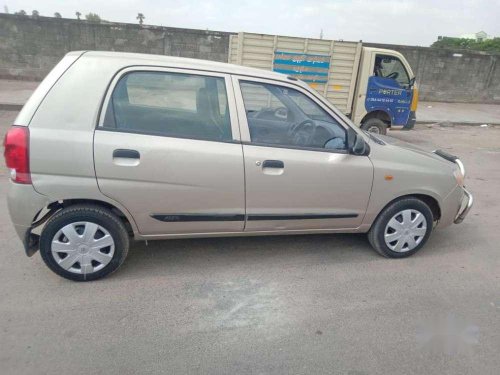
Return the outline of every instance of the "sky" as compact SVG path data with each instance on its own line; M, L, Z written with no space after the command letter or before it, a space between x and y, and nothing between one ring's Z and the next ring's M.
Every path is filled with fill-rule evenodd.
M439 35L450 36L458 36L483 30L489 34L500 37L500 0L335 0L327 1L305 0L254 0L250 1L214 0L197 1L193 0L56 0L0 0L0 12L5 12L5 6L11 14L22 9L30 14L33 9L39 10L41 16L51 16L57 11L65 18L75 18L75 11L85 14L92 12L109 21L137 23L136 16L140 12L146 16L144 24L235 32L241 31L307 37L319 37L322 28L324 39L362 40L368 42L427 46L436 40Z

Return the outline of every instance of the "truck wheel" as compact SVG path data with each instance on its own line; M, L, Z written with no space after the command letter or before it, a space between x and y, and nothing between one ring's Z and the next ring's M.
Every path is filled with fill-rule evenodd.
M42 258L48 267L57 274L65 278L76 281L89 281L101 278L115 271L123 262L127 256L129 245L129 238L125 227L121 220L108 209L94 205L77 205L65 208L54 215L47 223L41 234L40 243L40 250Z
M377 118L370 118L361 125L361 128L366 131L384 135L386 135L387 131L387 124L383 121Z
M419 199L410 197L399 200L391 204L383 210L381 214L377 217L368 234L369 242L378 253L386 257L393 258L400 258L407 257L415 253L424 246L432 231L433 225L433 215L431 210L428 205Z

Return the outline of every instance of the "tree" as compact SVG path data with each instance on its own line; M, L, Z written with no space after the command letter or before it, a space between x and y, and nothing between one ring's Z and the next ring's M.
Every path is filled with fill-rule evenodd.
M9 10L7 6L8 5L4 5L4 13L9 14Z
M495 38L482 41L477 41L473 39L460 38L444 37L439 37L437 41L430 46L435 48L452 49L463 49L470 50L483 51L500 52L500 38Z
M35 10L33 10L32 13L32 17L39 17L39 11Z
M59 12L55 12L54 15L55 18L62 18L61 14Z
M20 10L20 11L13 13L15 14L23 16L26 16L27 14L24 10Z
M81 13L78 11L74 14L76 15L78 20L80 20Z
M144 21L145 17L142 13L138 13L137 17L135 18L139 20L139 24L142 25L143 23L143 19Z
M99 15L95 13L89 12L91 13L86 14L85 17L87 21L94 22L98 23L101 22L101 19Z
M492 39L486 40L480 43L480 50L485 51L491 51L500 52L500 38L498 37Z

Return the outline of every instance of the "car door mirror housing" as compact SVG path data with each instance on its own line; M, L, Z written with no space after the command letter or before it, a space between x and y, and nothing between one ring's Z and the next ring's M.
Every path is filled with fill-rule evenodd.
M368 144L367 144L362 136L356 133L353 144L350 150L352 154L357 155L368 155L370 150Z

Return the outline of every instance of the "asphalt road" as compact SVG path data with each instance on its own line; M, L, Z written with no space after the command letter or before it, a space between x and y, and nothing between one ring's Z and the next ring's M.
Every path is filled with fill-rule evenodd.
M463 224L436 231L424 249L407 260L387 260L374 253L363 235L326 235L250 238L175 240L133 244L128 260L120 270L104 280L90 283L74 283L56 276L43 263L39 255L27 258L8 218L5 197L8 185L8 173L2 163L0 176L0 374L315 374L498 374L500 366L500 197L500 128L461 127L432 129L422 126L411 132L392 132L394 136L419 144L435 144L461 156L469 173L467 184L476 197L476 206ZM16 115L11 112L0 112L1 136Z

